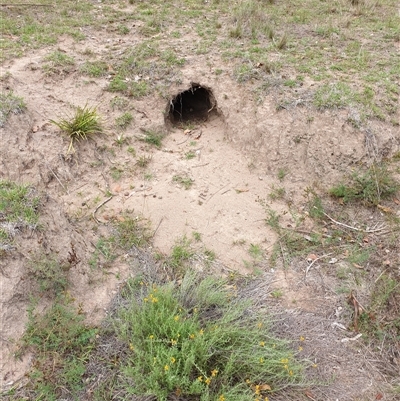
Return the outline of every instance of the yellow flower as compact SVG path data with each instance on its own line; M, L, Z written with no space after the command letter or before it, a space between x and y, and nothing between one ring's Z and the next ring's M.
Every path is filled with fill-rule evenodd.
M172 364L176 362L176 359L173 357L170 358Z
M199 332L200 335L203 335L204 334L204 330L202 328Z
M260 346L264 347L265 346L265 342L263 341L261 341L260 344Z
M305 338L302 336L300 336L300 341L305 341Z
M200 376L196 379L201 382L203 381L203 377L201 376Z
M130 343L129 346L130 350L133 351L134 351L134 347L132 343Z
M165 365L164 368L165 371L168 371L169 370L169 366L167 365Z
M212 377L214 377L218 374L218 370L216 369L212 370L211 373Z
M148 298L144 298L144 301L147 302L148 302Z
M284 359L281 359L281 363L284 364L286 364L290 361L286 358L282 358Z
M288 370L288 365L286 363L284 366L285 371L286 370Z
M211 378L206 378L205 382L208 386L211 382Z
M177 341L173 339L171 339L171 345L176 345L177 343Z
M264 363L264 358L260 358L259 360L261 364Z
M265 396L264 401L269 401L269 399L270 398L266 397Z
M194 339L195 338L195 334L190 334L189 337L190 339Z
M150 340L151 339L154 339L154 335L149 335Z
M263 323L261 322L257 324L258 329L259 328L262 328L263 327Z
M256 385L254 391L256 395L259 395L261 391L260 388L260 386L258 385Z
M141 281L140 284L142 287L144 285L143 281Z
M299 346L298 350L301 351L303 350L303 347L301 346Z
M293 375L293 371L291 369L289 372L290 377L291 376Z
M225 401L225 398L223 394L221 394L218 399L218 401Z
M312 367L315 368L317 367L317 364L313 364Z
M246 383L249 384L251 383L250 379L246 379Z
M175 316L174 319L176 322L181 318L179 316Z
M152 303L157 303L158 302L158 298L154 297L151 298Z

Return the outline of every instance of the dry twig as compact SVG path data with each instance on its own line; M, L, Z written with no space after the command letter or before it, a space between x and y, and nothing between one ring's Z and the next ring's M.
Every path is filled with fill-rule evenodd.
M99 204L93 212L92 215L93 219L99 224L100 224L100 222L96 217L96 213L101 207L112 199L114 195L111 195L110 197L105 200L100 204Z

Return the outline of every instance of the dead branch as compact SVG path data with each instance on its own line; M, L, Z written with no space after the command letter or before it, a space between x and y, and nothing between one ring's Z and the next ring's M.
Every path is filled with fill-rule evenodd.
M346 228L360 232L371 233L373 233L381 231L386 228L385 227L385 226L375 229L360 229L335 220L326 213L324 212L322 213L330 220L337 225L342 226Z

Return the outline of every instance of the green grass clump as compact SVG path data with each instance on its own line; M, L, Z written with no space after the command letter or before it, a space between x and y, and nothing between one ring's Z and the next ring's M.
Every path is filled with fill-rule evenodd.
M0 93L0 128L4 126L10 114L18 114L22 113L26 110L26 106L22 98L14 95L12 91L7 92L2 90Z
M341 82L331 84L325 84L320 87L316 92L314 96L314 105L319 109L339 108L343 108L350 105L354 100L355 95L351 89L348 85Z
M249 311L252 303L234 298L224 280L212 277L202 278L196 273L188 270L180 285L174 282L160 286L133 280L128 281L124 294L126 306L121 309L114 321L115 329L119 337L126 345L128 356L121 366L121 385L127 393L138 395L150 395L161 401L166 400L175 393L186 399L235 401L240 400L249 401L262 396L266 397L275 391L300 381L302 367L295 360L288 344L272 336L269 329L268 317L262 314L254 315Z
M67 273L69 267L67 263L63 263L57 259L55 255L44 255L37 254L28 265L28 273L30 278L34 278L39 284L39 287L41 294L45 293L51 296L60 294L67 289L69 283Z
M135 246L138 247L143 247L148 246L152 238L150 230L149 222L144 219L140 217L133 217L126 215L124 215L121 220L117 222L115 227L117 232L116 240L118 245L124 250L128 250Z
M72 67L76 64L74 58L68 55L61 51L56 50L49 55L44 59L50 63L44 65L44 70L48 73L56 73L60 74L64 73L68 73L72 71Z
M95 61L91 62L87 61L81 66L80 71L88 76L98 78L96 77L101 77L107 74L108 70L108 66L106 62L102 61Z
M131 113L127 112L116 118L115 122L118 127L122 129L126 129L132 122L133 121L133 117Z
M52 120L49 121L60 128L62 132L68 136L70 140L70 142L67 153L74 152L74 142L82 140L87 140L92 137L103 132L103 129L100 122L100 118L95 107L91 108L86 105L83 107L77 107L75 115L67 119L62 119L58 121Z
M143 141L158 148L161 148L164 135L162 133L152 130L145 130L143 138L139 139Z
M329 192L333 196L342 199L344 203L355 201L360 201L367 205L378 205L382 199L390 198L393 195L399 190L400 186L399 184L392 176L385 165L380 165L374 164L364 172L355 172L350 178L349 183L341 183L331 188Z
M28 375L29 381L25 388L30 395L29 399L53 401L70 396L76 399L78 393L84 386L85 364L88 360L90 352L93 348L97 330L84 324L84 317L70 305L71 300L62 298L58 300L44 315L35 314L32 307L28 312L29 319L26 331L21 340L21 349L19 353L23 354L28 349L34 353L36 359L32 369Z
M28 228L33 229L37 228L39 215L38 211L40 202L40 198L36 194L34 189L26 185L22 185L9 181L0 180L0 251L8 248L13 238L21 229Z
M175 175L173 178L173 182L175 182L183 186L185 189L186 190L190 189L194 183L194 180L191 178L185 175Z
M169 259L169 265L175 269L184 267L185 263L190 261L191 258L195 255L195 251L191 246L191 241L185 236L177 242L172 249L171 255Z

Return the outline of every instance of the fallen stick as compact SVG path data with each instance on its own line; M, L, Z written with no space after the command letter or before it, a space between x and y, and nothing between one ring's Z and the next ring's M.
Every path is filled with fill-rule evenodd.
M100 204L99 204L93 212L92 215L93 219L99 224L100 224L100 222L96 217L96 213L101 207L112 199L114 195L111 195L110 197L105 200Z
M333 254L333 252L332 252L328 254L326 254L313 260L307 267L305 273L305 278L307 278L307 275L310 269L316 261L317 261Z
M366 230L357 228L335 220L326 213L324 212L322 213L330 220L337 225L338 225L360 232L373 233L381 231L386 228L384 227L386 226L375 229L370 230L368 229Z

